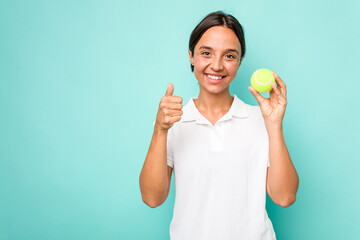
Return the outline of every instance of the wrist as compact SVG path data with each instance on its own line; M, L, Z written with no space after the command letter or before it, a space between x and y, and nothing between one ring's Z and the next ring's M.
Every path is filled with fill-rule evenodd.
M266 126L266 128L269 134L282 133L283 129L282 123L275 124L271 123L273 124L265 124Z
M161 128L156 122L155 124L154 131L156 134L161 134L159 135L163 134L167 134L168 133L168 129Z

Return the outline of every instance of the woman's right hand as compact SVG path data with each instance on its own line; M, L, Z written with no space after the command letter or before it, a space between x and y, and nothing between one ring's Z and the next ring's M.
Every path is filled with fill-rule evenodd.
M158 111L155 125L155 129L157 129L160 131L168 131L168 129L172 127L174 123L180 121L181 117L183 113L182 108L182 103L183 99L181 97L177 96L173 96L174 88L172 84L173 83L168 83L168 87L165 96L162 97L160 102Z

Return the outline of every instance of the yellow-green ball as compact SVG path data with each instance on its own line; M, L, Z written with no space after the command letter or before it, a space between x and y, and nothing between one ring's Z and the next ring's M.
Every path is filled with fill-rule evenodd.
M251 85L256 91L261 92L267 92L271 90L272 88L272 83L275 82L275 79L273 75L273 72L267 69L258 69L252 74L251 79Z

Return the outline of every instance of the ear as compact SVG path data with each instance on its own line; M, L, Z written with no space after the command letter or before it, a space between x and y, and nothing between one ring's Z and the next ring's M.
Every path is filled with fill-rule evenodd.
M192 65L194 66L194 61L191 50L189 50L188 49L189 57L191 64Z

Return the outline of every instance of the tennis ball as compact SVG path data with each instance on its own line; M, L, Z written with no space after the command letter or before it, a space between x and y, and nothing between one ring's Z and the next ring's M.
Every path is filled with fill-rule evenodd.
M273 75L273 72L267 69L258 69L252 74L251 79L251 85L253 88L259 92L267 92L271 90L272 88L272 83L275 82L275 79Z

